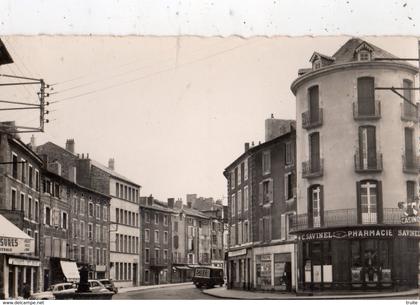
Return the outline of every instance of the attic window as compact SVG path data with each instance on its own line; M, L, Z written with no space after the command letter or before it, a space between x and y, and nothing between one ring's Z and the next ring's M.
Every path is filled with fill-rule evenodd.
M316 70L321 68L321 61L322 60L318 59L314 61L313 64L313 69Z
M358 53L358 57L359 61L370 61L371 59L371 53L367 50L363 50Z

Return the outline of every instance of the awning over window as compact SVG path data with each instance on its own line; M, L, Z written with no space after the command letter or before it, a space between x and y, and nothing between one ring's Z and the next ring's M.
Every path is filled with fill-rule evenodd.
M0 215L0 229L1 227L0 236L0 253L14 254L29 253L34 253L34 240L28 235L21 230L6 218L2 215Z
M80 277L78 269L76 263L71 261L65 261L61 260L60 263L63 273L66 278L68 282L78 282L80 281Z

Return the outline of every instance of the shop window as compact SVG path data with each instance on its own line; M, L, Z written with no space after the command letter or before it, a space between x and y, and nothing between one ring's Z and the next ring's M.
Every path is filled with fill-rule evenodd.
M263 289L265 288L270 289L272 284L271 279L271 273L272 267L271 254L267 254L263 255L257 255L256 258L256 272L257 286L258 286Z

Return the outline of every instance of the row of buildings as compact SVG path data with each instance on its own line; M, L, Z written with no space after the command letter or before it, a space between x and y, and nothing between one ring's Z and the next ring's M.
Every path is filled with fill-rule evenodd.
M227 167L223 175L227 178L229 216L228 283L231 288L292 291L301 292L319 290L361 290L406 289L416 287L420 263L419 244L420 237L418 188L419 182L418 141L419 137L418 112L414 86L418 68L363 40L353 38L340 47L334 55L328 56L315 52L310 59L312 68L299 70L298 77L290 87L296 98L296 122L271 119L266 120L266 142L251 147L246 142L244 153Z
M109 278L114 280L117 287L123 287L185 281L191 279L191 269L197 265L211 265L222 266L224 258L224 209L220 202L191 195L187 196L187 205L180 200L168 199L165 203L151 197L140 197L141 185L115 171L115 161L112 157L106 166L90 158L89 154L76 154L74 139L68 139L63 147L51 142L36 146L34 136L27 145L21 140L13 122L2 122L0 132L0 224L6 233L0 234L0 285L2 299L21 295L23 284L28 283L32 292L47 290L53 283L79 280L79 270L85 266L89 268L89 277L93 279ZM0 66L14 62L4 45L0 42Z

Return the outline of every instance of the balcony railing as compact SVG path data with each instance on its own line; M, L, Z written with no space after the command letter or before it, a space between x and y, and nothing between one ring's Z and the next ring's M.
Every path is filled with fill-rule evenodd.
M324 212L323 221L319 222L310 221L308 214L291 215L291 227L292 231L305 230L305 229L318 228L344 227L365 224L401 224L401 219L404 215L402 210L397 208L384 208L382 215L382 220L378 218L378 213L361 213L359 220L357 209L349 209L329 210ZM414 224L412 225L416 226L419 224Z
M404 102L400 104L401 106L401 120L406 121L418 122L418 110L419 104L415 105L416 104L411 104L407 102Z
M168 261L167 259L151 257L150 260L150 266L164 266L168 265Z
M302 162L302 178L311 178L320 177L323 175L324 163L322 158L318 160L320 161L306 161Z
M381 118L381 104L379 100L375 100L374 103L374 108L370 111L362 111L359 107L358 102L354 102L353 105L353 116L355 120L377 120Z
M358 172L362 173L371 172L381 172L383 168L383 161L382 154L377 152L376 153L375 159L371 160L366 160L366 162L362 159L361 152L358 148L354 156L354 161L355 171Z
M402 155L403 171L403 172L408 173L416 174L419 173L419 164L418 159L416 156L412 155L412 156L407 155Z
M323 109L321 108L320 107L317 111L317 113L312 113L309 111L302 113L302 128L307 129L309 129L317 127L322 126L323 122Z

